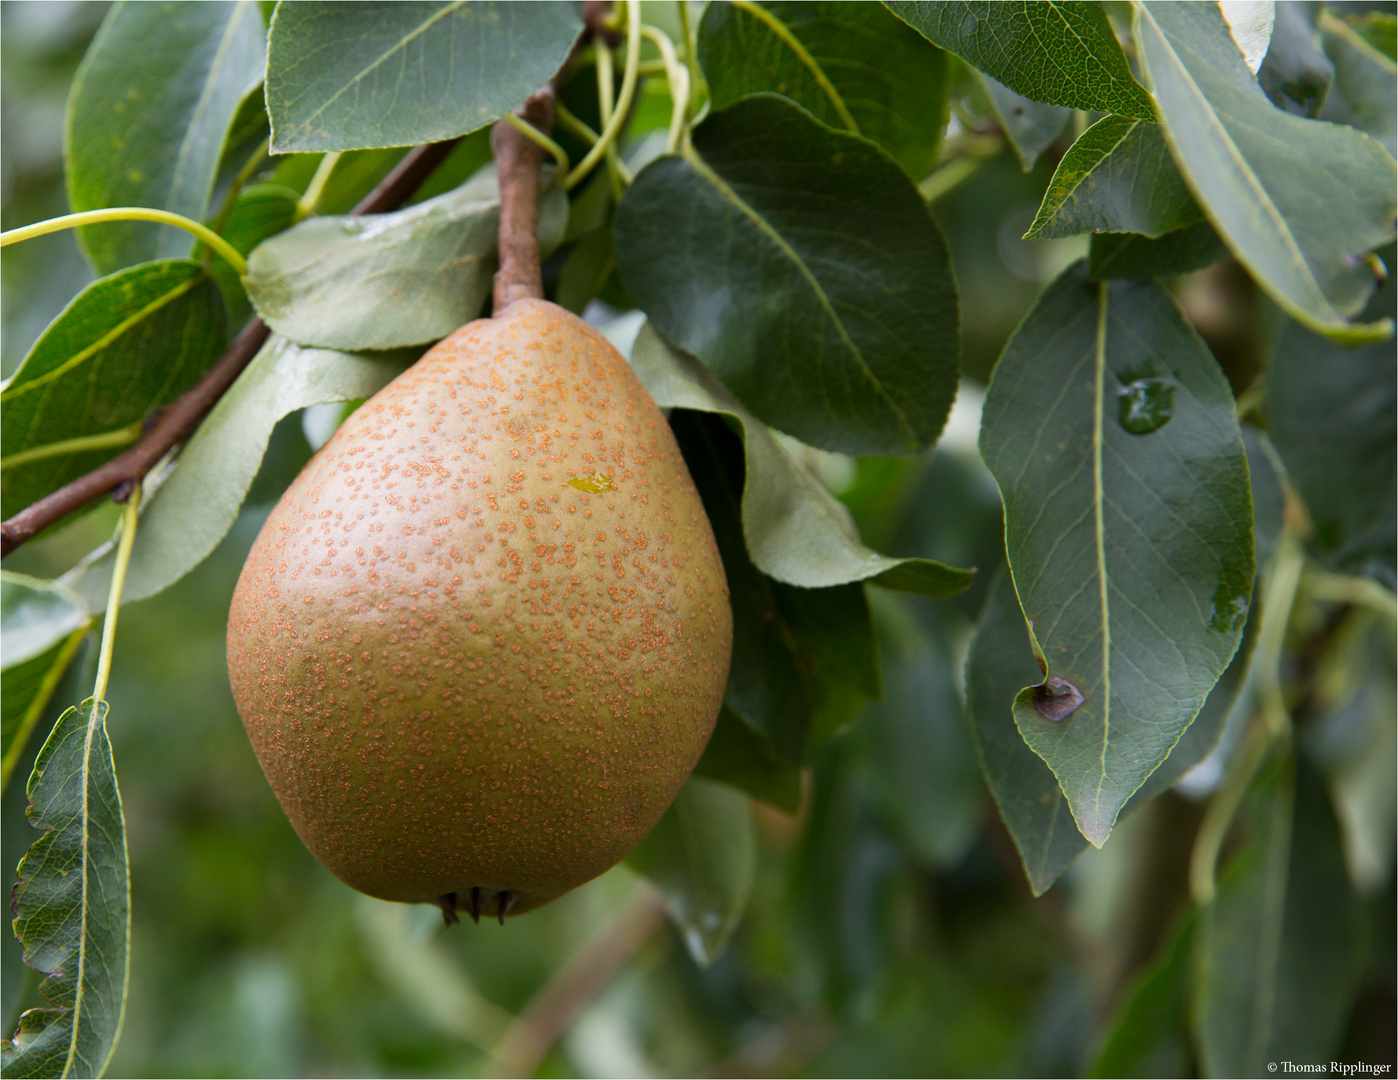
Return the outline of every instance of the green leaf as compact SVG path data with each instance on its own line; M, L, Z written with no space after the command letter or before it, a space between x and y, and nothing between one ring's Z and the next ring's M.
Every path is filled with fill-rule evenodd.
M1015 843L1033 894L1042 895L1087 847L1051 769L1030 749L1014 724L1012 705L1016 691L1039 676L1010 575L1002 570L994 576L967 660L966 689L972 732L985 777L1000 814Z
M211 208L221 207L231 190L233 184L255 154L260 154L267 169L273 165L265 159L271 135L266 111L263 87L260 82L245 94L229 125L221 153L210 204Z
M683 408L724 415L734 423L743 441L745 471L741 507L744 539L753 564L767 576L789 584L813 588L865 581L933 596L947 596L969 586L973 574L927 559L894 559L864 547L846 508L772 436L771 432L739 403L715 375L692 357L670 347L648 322L641 328L631 352L631 364L656 403L663 408Z
M249 296L261 316L276 332L304 346L346 350L385 349L436 341L477 316L490 293L495 264L500 200L493 168L484 168L454 191L396 212L366 217L313 217L259 245L250 258L246 283ZM561 244L568 210L566 197L556 184L541 201L539 237L545 255Z
M1099 4L1061 0L1030 2L1023 0L935 2L928 0L888 0L887 7L934 44L954 53L1019 94L1048 104L1112 113L1147 120L1155 119L1150 97L1134 79L1103 8Z
M134 547L122 594L123 604L152 596L179 580L208 556L233 524L259 466L276 422L287 414L312 404L360 399L370 396L403 370L416 353L373 356L303 348L273 336L203 422L166 475L151 477L143 493L139 543ZM106 609L114 549L110 543L61 579L61 583L83 597L93 611Z
M1031 171L1041 153L1054 143L1062 133L1072 114L1072 110L1035 101L1019 94L984 73L979 74L1005 135L1009 140L1025 172Z
M549 80L564 62L582 26L575 6L565 2L507 3L494 0L352 4L318 1L279 4L271 24L267 55L267 98L275 153L409 146L451 138L479 129L520 105Z
M1229 256L1228 249L1208 221L1200 221L1155 239L1131 233L1097 233L1092 236L1089 252L1089 263L1092 276L1098 279L1144 280L1187 273L1215 263Z
M87 610L80 598L53 583L6 571L0 572L0 667L3 671L0 688L0 791L6 786L43 711L91 623Z
M695 962L706 968L722 954L741 920L753 883L756 866L756 837L747 797L725 785L692 776L648 837L627 858L627 864L660 887L672 920L676 924Z
M693 133L694 155L661 157L639 175L617 209L615 247L623 284L665 338L710 366L749 409L766 422L814 446L853 453L908 453L936 441L955 394L958 371L957 297L944 239L917 190L894 162L866 140L826 128L783 98L764 94L749 97L708 117Z
M1322 119L1351 125L1365 131L1381 143L1391 156L1398 152L1398 66L1392 57L1373 45L1348 23L1327 14L1320 19L1324 32L1323 47L1335 70L1335 81L1321 114Z
M1206 1076L1262 1076L1275 1060L1326 1061L1339 1049L1360 975L1360 923L1358 909L1346 873L1336 822L1321 781L1307 769L1284 761L1257 784L1246 815L1250 839L1222 870L1215 900L1202 913L1197 941L1194 1033Z
M745 723L731 708L724 706L720 711L714 732L694 772L695 776L728 783L755 798L790 814L798 812L801 795L801 769L778 755L765 735Z
M1087 1073L1088 1077L1159 1077L1192 1075L1192 1058L1188 1030L1188 1008L1195 923L1192 913L1182 918L1162 946L1155 960L1134 980L1121 1007L1107 1029L1106 1037Z
M30 823L44 832L20 862L12 900L15 932L24 947L24 962L46 976L39 989L50 1006L24 1012L15 1035L0 1047L6 1077L100 1077L110 1060L124 1016L129 938L129 890L124 818L105 725L109 706L93 697L63 714L39 753L28 787Z
M289 228L297 219L299 196L294 190L276 184L258 184L246 188L240 192L220 232L225 239L242 254L246 256L265 240ZM208 271L223 293L234 325L244 325L252 313L242 281L238 274L220 258L212 258ZM196 250L196 257L202 257L205 249L200 244Z
M1175 160L1212 224L1256 280L1291 316L1312 329L1338 339L1362 342L1388 336L1390 324L1360 325L1345 321L1361 311L1375 281L1363 255L1391 239L1398 171L1393 159L1370 137L1354 129L1292 116L1274 108L1259 88L1215 6L1162 3L1137 4L1136 37L1142 63L1159 106L1163 130Z
M1272 103L1279 108L1296 115L1314 117L1319 115L1335 76L1334 67L1323 51L1315 24L1322 5L1316 0L1275 5L1273 32L1264 61L1257 73L1257 81Z
M880 5L840 3L827 0L801 0L797 2L767 2L762 5L789 30L828 79L860 134L882 146L915 179L923 178L935 168L947 107L947 57ZM698 53L709 88L712 108L723 109L749 94L771 90L792 99L827 126L845 131L847 124L806 63L761 20L729 3L709 3L699 27Z
M1394 390L1398 375L1392 343L1349 349L1287 320L1276 336L1271 364L1267 374L1268 408L1272 439L1290 477L1306 505L1314 529L1308 546L1336 570L1373 576L1392 588L1398 580L1398 498L1394 497L1398 479L1398 391ZM1369 312L1394 316L1396 288L1390 279Z
M1080 262L1049 287L1006 347L986 394L980 448L1004 498L1008 560L1046 682L1023 689L1015 699L1015 720L1028 745L1053 768L1083 835L1100 847L1124 804L1158 767L1200 708L1239 644L1253 584L1252 512L1246 460L1228 384L1208 350L1158 285L1090 284Z
M117 432L143 419L151 410L168 403L194 383L217 358L226 344L226 315L220 294L198 263L184 258L142 264L95 281L80 292L48 327L0 393L0 444L5 460L75 438ZM121 444L104 448L57 453L7 465L0 477L0 497L7 517L83 474L121 451Z
M245 94L260 81L263 67L263 26L256 6L248 0L236 2L182 3L117 3L111 8L79 67L69 92L64 133L67 191L73 212L126 205L167 209L197 221L205 218L226 136ZM79 242L100 274L154 258L188 254L192 242L182 231L147 223L116 223L85 228Z
M1135 233L1154 238L1200 221L1203 216L1171 159L1159 125L1119 116L1106 116L1076 139L1058 166L1026 238L1051 239L1087 233Z
M724 564L734 615L734 643L725 702L747 725L764 736L779 757L793 764L804 762L823 740L858 715L868 699L879 696L880 686L873 630L863 587L857 583L814 589L792 587L765 576L752 564L743 540L738 493L743 487L742 443L720 417L678 409L671 414L671 425L703 500Z

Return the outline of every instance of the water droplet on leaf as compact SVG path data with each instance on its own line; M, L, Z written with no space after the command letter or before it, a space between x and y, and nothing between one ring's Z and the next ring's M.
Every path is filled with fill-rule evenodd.
M1127 376L1123 378L1119 398L1119 421L1123 429L1132 434L1145 435L1158 430L1173 417L1173 395L1177 386L1174 380L1166 376L1146 374L1135 377Z
M1046 679L1044 683L1033 688L1033 704L1036 711L1046 720L1057 723L1067 720L1084 703L1084 697L1074 684L1065 679L1056 676Z

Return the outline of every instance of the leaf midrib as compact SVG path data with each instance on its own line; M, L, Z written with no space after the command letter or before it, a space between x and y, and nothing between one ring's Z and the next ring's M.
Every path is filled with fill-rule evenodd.
M1103 456L1104 450L1104 405L1107 325L1109 288L1106 282L1099 284L1099 309L1094 352L1094 420L1092 446L1093 462L1095 549L1102 628L1102 743L1099 764L1099 777L1094 798L1094 811L1100 814L1102 793L1107 777L1107 755L1110 738L1111 690L1110 656L1111 642L1111 625L1105 548Z
M308 130L312 122L331 106L345 93L412 41L426 32L430 27L456 10L464 6L467 0L453 0L411 33L403 37L370 64L357 73L324 102L321 106L309 114L298 126L304 130Z
M873 389L893 413L903 430L911 440L917 441L918 437L904 413L874 373L851 338L819 281L801 257L782 235L739 195L695 153L688 153L683 159L758 227L760 232L769 239L799 272L810 288L852 358Z
M1312 289L1322 308L1331 313L1335 320L1343 322L1316 280L1290 228L1268 192L1239 149L1212 104L1199 88L1190 71L1145 3L1138 6L1142 17L1150 20L1159 40L1182 74L1184 87L1202 106L1202 111L1210 127L1215 130L1228 154L1274 227L1284 246L1297 262L1294 269L1298 269L1304 280ZM1175 155L1187 180L1192 178L1192 170L1186 167L1184 156ZM1175 142L1174 131L1167 121L1161 125L1171 142ZM1200 207L1209 208L1209 201L1200 197ZM1209 216L1217 228L1218 224L1213 214Z

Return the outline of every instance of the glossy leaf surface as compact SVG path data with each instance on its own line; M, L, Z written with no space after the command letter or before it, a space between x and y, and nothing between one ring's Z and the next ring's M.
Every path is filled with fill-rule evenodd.
M223 298L198 263L183 258L143 264L96 281L83 290L48 327L0 393L0 445L6 458L76 438L116 432L143 419L153 408L169 403L196 381L217 358L227 342ZM99 449L57 453L5 467L0 483L5 516L9 516L121 452L121 445Z
M168 475L155 478L143 494L140 542L135 545L122 594L124 603L155 595L184 576L206 558L233 524L255 476L276 422L287 414L312 404L367 398L403 370L413 355L368 356L302 348L273 336L187 443ZM94 612L106 609L113 556L110 544L63 577L61 582L83 597Z
M1154 238L1202 220L1202 215L1172 160L1158 124L1109 115L1092 126L1074 142L1058 166L1027 237L1037 239L1052 239L1084 233L1135 233Z
M691 777L653 831L627 858L628 864L654 882L664 895L668 909L695 962L706 968L723 952L739 923L754 881L757 851L751 809L745 796L722 783Z
M90 698L62 715L40 752L28 787L30 823L44 832L21 861L12 900L16 934L23 945L25 962L46 976L39 988L50 1007L32 1009L21 1015L16 1033L0 1047L6 1077L98 1077L107 1068L124 1015L129 931L129 894L125 827L106 729L107 702Z
M198 221L205 217L227 131L245 94L261 79L264 52L262 19L252 0L202 3L117 3L110 9L71 86L64 127L65 169L69 201L72 211L124 206L143 206L169 210ZM188 254L193 243L188 234L168 226L140 223L111 223L82 229L80 243L99 274L158 257Z
M309 0L278 6L269 35L267 97L275 153L405 146L450 138L479 129L518 106L548 81L563 63L581 27L575 6L552 0L523 4L486 0L442 2L415 0L389 4L350 4Z
M658 405L720 414L734 421L743 439L745 470L742 498L743 534L750 557L760 571L779 581L812 589L866 580L892 588L945 597L971 584L971 573L927 559L894 559L863 546L847 509L774 438L766 426L743 407L709 369L670 345L648 323L640 329L631 353L631 364Z
M1138 3L1136 34L1142 62L1159 107L1162 126L1174 159L1213 225L1254 278L1287 312L1310 328L1339 339L1362 341L1387 336L1390 327L1350 324L1371 294L1375 277L1362 256L1392 238L1398 166L1376 141L1355 129L1304 119L1278 110L1266 99L1229 34L1216 6L1202 4Z
M1154 115L1149 95L1132 77L1127 63L1101 5L1063 0L1040 2L1017 0L958 2L932 2L928 0L889 0L887 7L933 43L952 52L1020 94L1039 102L1150 119Z
M1326 1061L1337 1051L1357 982L1360 926L1357 907L1346 873L1339 835L1330 802L1318 777L1293 762L1274 768L1255 789L1247 814L1248 841L1220 872L1217 895L1200 920L1196 956L1195 1037L1206 1076L1263 1075L1269 1062L1281 1060Z
M1047 682L1021 691L1015 700L1015 720L1026 741L1054 770L1083 835L1100 846L1123 805L1168 755L1239 646L1253 584L1253 540L1246 460L1229 387L1213 358L1164 291L1156 286L1090 284L1080 263L1049 287L1006 348L987 393L979 445L1005 501L1007 553L1021 605L1031 628Z
M663 156L640 173L618 208L615 247L623 284L665 338L710 367L751 411L768 423L815 446L852 453L906 453L935 442L954 397L958 371L957 296L943 236L905 173L879 149L861 138L827 129L798 107L774 95L756 95L713 114L693 132L693 157Z
M494 168L484 168L458 189L399 211L364 217L313 217L260 245L251 257L246 281L250 298L264 320L280 334L304 346L344 350L385 349L437 341L477 316L490 293L496 263L499 199ZM567 216L567 198L556 184L541 201L539 235L544 256L561 243Z
M934 168L946 113L947 56L877 3L850 4L820 0L777 1L763 5L801 44L832 85L860 134L884 147L915 180L925 176ZM725 108L747 94L768 91L788 96L829 127L846 131L845 120L809 67L779 36L754 16L728 3L709 3L699 28L699 54L715 109Z

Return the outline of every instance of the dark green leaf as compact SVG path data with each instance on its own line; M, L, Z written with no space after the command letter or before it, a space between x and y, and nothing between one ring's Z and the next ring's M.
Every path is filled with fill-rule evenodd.
M1205 267L1228 257L1228 249L1208 221L1201 221L1154 239L1131 233L1096 233L1091 238L1089 261L1092 277L1100 279L1144 280L1187 273Z
M747 724L727 706L721 708L714 732L694 772L698 776L731 784L753 797L793 815L799 808L801 793L801 770L775 753L768 738Z
M631 352L631 363L654 400L663 408L684 408L725 415L735 424L743 440L745 472L741 506L744 538L751 560L765 575L789 584L813 588L865 581L933 596L946 596L970 585L972 572L952 568L928 559L896 559L876 553L862 544L848 512L802 464L795 460L762 423L746 410L711 372L688 355L670 347L648 322L640 331Z
M759 418L815 446L855 453L907 452L927 446L938 436L955 394L958 364L957 296L943 236L905 173L880 150L861 138L828 129L779 96L755 95L712 115L693 132L694 155L661 157L639 174L617 211L616 253L623 283L665 338L702 360Z
M1395 488L1398 483L1398 399L1394 350L1391 343L1347 349L1288 320L1278 333L1268 374L1268 408L1273 442L1309 512L1313 528L1310 547L1336 570L1372 575L1392 588L1397 580L1398 534ZM1369 311L1393 317L1396 290L1391 279Z
M1360 312L1374 285L1374 275L1362 256L1391 239L1398 166L1376 141L1355 129L1294 117L1271 106L1249 70L1216 6L1163 3L1137 4L1136 41L1160 110L1162 126L1175 160L1214 227L1256 280L1288 313L1312 329L1342 340L1365 341L1387 336L1391 327L1353 324L1346 320Z
M220 232L223 237L245 256L265 240L290 227L296 220L299 197L295 191L275 184L258 184L246 188L240 192ZM209 272L222 291L229 308L232 324L239 325L245 323L252 313L241 278L222 258L214 257L209 264ZM196 257L202 256L204 250L202 244L196 250Z
M1027 238L1050 239L1086 233L1135 233L1154 238L1202 220L1202 215L1172 160L1158 124L1109 115L1097 122L1073 143L1054 174Z
M561 306L580 315L590 301L596 298L616 268L611 230L600 230L589 234L576 244L563 265L554 300Z
M1032 892L1037 896L1046 891L1088 845L1078 829L1052 770L1030 749L1014 724L1013 701L1018 689L1038 677L1033 653L1011 579L1003 570L995 574L968 658L966 674L967 702L975 742L987 783L1018 851Z
M747 903L756 870L756 838L747 797L723 784L692 777L646 839L627 858L627 864L657 884L695 962L706 968L723 952L737 927Z
M0 685L0 791L5 788L53 691L91 623L85 606L79 597L53 583L6 571L0 571L0 667L4 672Z
M676 409L670 422L702 497L723 559L734 611L734 645L725 702L744 722L767 738L775 752L786 761L799 764L830 734L853 719L880 690L873 630L862 585L857 583L817 589L796 588L767 578L752 564L743 540L739 498L744 476L741 442L720 417Z
M935 44L954 53L1021 95L1049 104L1113 113L1149 120L1155 118L1150 97L1133 78L1104 10L1099 4L1061 0L1030 2L1023 0L936 2L929 0L887 0L889 9Z
M314 217L259 245L250 260L246 282L249 296L264 320L277 332L301 345L344 350L385 349L436 341L477 316L492 287L499 216L499 198L494 169L488 167L455 190L400 211L368 217ZM539 235L545 255L560 243L566 225L567 199L556 185L541 201Z
M1182 919L1163 945L1156 959L1134 981L1113 1021L1087 1075L1091 1077L1158 1077L1191 1075L1192 1059L1188 1029L1188 1006L1191 983L1191 959L1194 942L1194 919L1192 914Z
M115 3L86 54L70 89L64 136L67 188L72 211L124 206L143 206L170 210L197 221L205 218L226 134L243 98L260 80L263 67L263 26L256 6L248 0L236 2L182 3ZM181 231L151 224L116 223L82 229L80 243L100 274L154 258L189 253L191 239Z
M1253 539L1247 466L1231 392L1215 361L1166 293L1155 285L1091 284L1079 263L1050 287L1005 349L987 393L979 445L1006 503L1006 552L1047 682L1022 690L1015 700L1015 719L1026 742L1053 767L1084 836L1100 846L1122 807L1169 753L1230 661L1239 643L1253 585Z
M796 2L767 2L762 5L787 27L826 75L860 134L881 145L917 180L929 174L936 164L942 128L946 118L946 56L878 4L803 0ZM729 3L710 3L699 28L699 54L715 109L725 108L748 94L770 90L792 99L829 127L847 130L845 119L802 59L760 20Z
M100 1077L110 1060L124 1015L129 933L129 896L125 827L106 729L107 703L91 698L63 713L40 752L28 785L30 823L44 832L21 861L12 898L16 935L24 946L24 962L46 976L39 989L51 1007L24 1012L14 1037L2 1043L3 1069L7 1077Z
M1250 838L1221 871L1216 899L1201 914L1196 955L1195 1036L1206 1076L1261 1076L1276 1061L1321 1062L1338 1050L1359 978L1359 912L1346 874L1336 822L1321 781L1305 767L1283 761L1257 784L1246 816Z
M269 33L267 95L275 153L405 146L455 137L481 128L523 103L560 68L581 28L576 6L565 2L506 3L495 0L350 4L317 0L278 5Z
M199 264L183 258L142 264L91 283L48 327L0 393L0 443L6 463L0 483L5 516L9 516L121 452L122 446L55 454L13 464L7 459L75 438L116 432L141 420L153 409L170 402L196 381L221 353L226 343L226 316L219 292Z
M1398 149L1398 65L1391 56L1378 49L1347 23L1326 14L1321 20L1324 30L1323 47L1335 69L1335 81L1321 114L1322 119L1358 127L1376 138L1392 156Z
M1054 143L1062 133L1073 111L1060 106L1043 104L1021 95L989 76L981 73L981 78L1006 136L1014 149L1024 171L1030 171L1041 153Z
M417 353L369 355L300 348L273 336L197 430L167 474L149 478L143 494L140 540L135 546L122 593L124 603L155 595L184 576L208 556L233 524L261 462L274 426L281 417L312 404L367 398L400 372ZM111 545L64 576L62 583L83 597L95 612L106 608L113 556Z
M1297 0L1273 6L1275 11L1273 32L1264 61L1257 73L1257 81L1272 103L1281 109L1297 115L1315 117L1319 115L1335 76L1335 69L1323 50L1315 24L1322 7L1318 0Z

